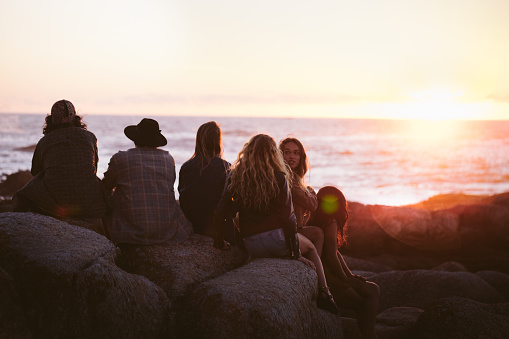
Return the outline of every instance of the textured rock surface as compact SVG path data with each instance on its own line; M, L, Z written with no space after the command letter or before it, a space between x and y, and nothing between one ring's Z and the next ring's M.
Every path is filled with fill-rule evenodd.
M246 254L237 249L227 252L214 250L211 239L197 235L175 246L124 247L121 251L104 237L92 231L48 217L27 213L0 213L0 338L18 337L87 338L170 338L207 337L222 338L241 337L318 338L359 338L355 313L345 310L339 318L316 307L316 273L298 261L270 259L256 260L242 267ZM508 338L509 266L509 192L458 206L449 201L440 204L448 209L376 207L350 203L349 244L341 249L346 261L352 270L379 284L381 292L380 312L376 326L379 338Z
M179 323L182 327L181 331L190 337L211 338L341 338L342 334L340 317L316 307L317 284L316 273L299 261L280 259L257 259L244 266L220 276L201 285L190 295L186 311L179 316Z
M435 300L425 307L424 312L418 319L416 324L418 333L422 339L463 339L486 338L509 338L509 303L490 304L486 304L463 298L455 297L445 299Z
M236 268L243 264L247 258L246 254L237 248L233 248L229 251L222 251L214 248L212 239L203 235L193 234L190 238L181 243L170 246L122 246L121 255L117 263L120 267L129 272L145 276L163 289L171 300L182 298L199 284Z
M157 337L168 332L169 301L163 290L143 277L127 273L116 266L114 262L117 251L111 242L94 232L62 222L53 218L29 213L2 213L0 217L0 266L12 277L29 329L38 337L67 338L79 338L102 337L122 338Z
M453 272L418 270L412 270L408 271L396 271L379 273L371 279L379 285L381 292L379 309L382 311L394 307L400 306L422 308L431 300L455 296L467 298L486 303L495 303L505 301L504 297L499 293L488 283L474 274L467 272Z

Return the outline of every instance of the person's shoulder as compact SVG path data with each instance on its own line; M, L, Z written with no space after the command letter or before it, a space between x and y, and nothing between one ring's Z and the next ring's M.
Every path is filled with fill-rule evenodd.
M282 182L286 181L286 174L284 172L278 171L276 169L275 173L276 181L277 179L278 183L282 183Z
M182 164L181 168L187 168L195 166L195 165L197 162L196 157L192 157L194 158L189 159Z
M211 159L210 164L214 166L221 166L225 168L230 168L231 166L231 164L227 161L219 157L216 156Z

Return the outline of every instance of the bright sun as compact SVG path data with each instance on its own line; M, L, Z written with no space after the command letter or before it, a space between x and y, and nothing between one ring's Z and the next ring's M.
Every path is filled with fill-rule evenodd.
M477 105L470 103L459 101L464 96L463 92L457 91L430 90L410 94L411 101L390 105L390 113L394 118L403 119L438 120L455 120L474 119L479 117L479 109Z

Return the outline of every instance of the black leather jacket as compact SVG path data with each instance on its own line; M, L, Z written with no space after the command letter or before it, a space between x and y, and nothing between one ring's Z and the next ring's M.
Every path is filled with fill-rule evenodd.
M231 193L228 189L230 182L230 175L227 179L222 196L214 215L215 240L215 244L224 244L221 238L227 218L233 218L238 211L240 232L243 238L276 229L282 228L284 232L289 252L289 256L296 258L301 256L297 234L297 227L296 218L294 213L291 193L284 173L280 172L275 173L279 189L279 195L270 201L268 211L263 211L252 208L248 209L240 207L235 201Z

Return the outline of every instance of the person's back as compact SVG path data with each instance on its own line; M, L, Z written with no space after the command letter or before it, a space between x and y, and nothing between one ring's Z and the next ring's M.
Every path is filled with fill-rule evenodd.
M13 197L13 207L15 211L33 211L61 218L69 217L90 219L103 217L106 211L106 205L100 181L96 175L98 160L97 140L94 134L86 130L86 126L76 112L72 103L66 100L61 100L54 104L43 128L44 137L39 141L33 155L31 172L34 178Z
M107 225L112 241L117 244L151 245L156 244L168 244L185 240L192 232L191 225L182 212L175 199L173 186L176 178L174 158L167 151L156 148L166 145L166 138L160 134L159 127L156 121L151 119L143 119L138 125L125 127L125 135L136 143L136 147L125 151L121 151L112 156L108 169L105 173L103 181L106 188L112 191L113 206L107 218Z
M205 167L202 167L202 161L201 157L194 157L184 163L181 167L179 174L179 184L178 188L180 205L186 216L192 223L195 232L200 234L211 235L212 219L213 215L221 196L226 180L227 172L230 166L228 162L218 157L213 157Z
M96 155L96 137L90 132L78 127L72 127L55 130L43 137L38 144L34 153L32 172L34 176L41 175L44 183L41 188L48 191L50 199L43 199L38 203L40 208L60 215L73 216L103 217L105 211L105 205L102 199L102 191L100 181L96 175L97 162Z

